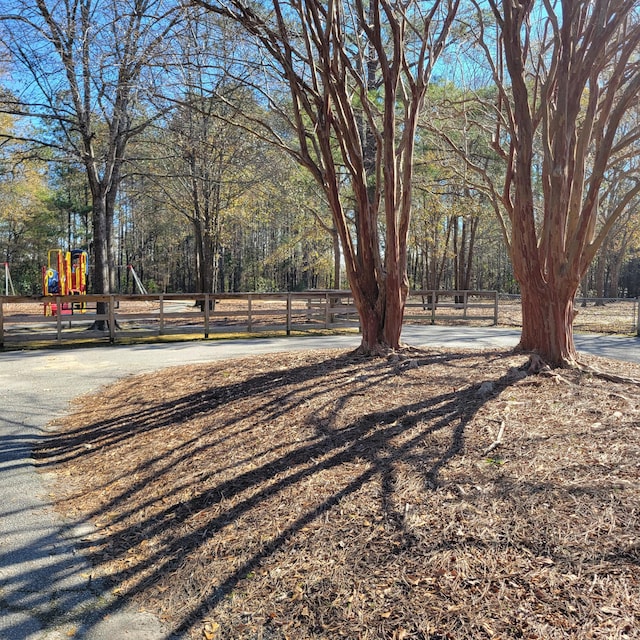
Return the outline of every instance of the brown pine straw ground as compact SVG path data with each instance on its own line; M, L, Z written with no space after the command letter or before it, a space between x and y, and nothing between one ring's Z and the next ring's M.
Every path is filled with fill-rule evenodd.
M68 517L89 519L96 527L85 543L98 575L110 577L115 592L160 615L173 630L198 638L294 640L343 638L365 640L524 638L640 638L640 395L637 387L566 370L556 375L525 376L517 370L528 358L505 351L470 352L433 350L369 360L338 351L282 354L179 368L127 379L77 403L74 414L59 422L38 454L40 466L56 470L57 508ZM591 359L599 368L640 377L640 366Z

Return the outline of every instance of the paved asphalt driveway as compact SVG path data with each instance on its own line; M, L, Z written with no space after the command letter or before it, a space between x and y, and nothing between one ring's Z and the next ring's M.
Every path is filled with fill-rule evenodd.
M0 640L62 640L70 637L88 640L158 640L166 637L159 622L151 615L133 611L115 600L89 579L90 566L74 547L88 530L83 522L63 523L51 508L41 477L35 470L31 452L34 446L47 432L46 425L53 419L64 415L72 398L97 389L124 376L171 366L280 351L325 348L353 348L360 342L357 335L345 336L239 340L105 347L87 349L8 352L0 355ZM406 326L402 340L413 346L427 345L460 348L513 347L518 342L519 332L505 329L428 326L424 327ZM640 338L620 338L605 336L576 336L577 348L582 351L640 363Z

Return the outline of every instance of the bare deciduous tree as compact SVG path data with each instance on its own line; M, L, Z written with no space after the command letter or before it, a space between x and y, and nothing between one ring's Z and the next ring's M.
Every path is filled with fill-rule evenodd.
M218 291L220 258L224 219L247 191L255 186L255 160L260 154L256 140L228 122L241 110L247 111L255 109L252 94L233 78L228 68L233 65L235 38L223 21L219 24L210 13L203 12L185 17L181 34L174 42L175 60L172 66L173 87L165 86L165 100L174 106L169 118L158 122L159 127L154 156L164 158L152 177L158 191L172 208L188 219L194 231L196 253L197 291L208 293Z
M29 138L35 149L45 147L54 151L58 160L80 161L84 167L91 194L95 269L92 280L95 293L110 292L113 262L111 249L114 208L129 141L148 125L150 119L141 115L146 89L153 85L153 67L161 62L157 56L177 21L174 2L165 6L164 0L85 0L52 2L47 0L14 0L0 5L2 20L1 38L12 55L15 85L19 92L15 101L5 104L5 109L13 113L38 119L45 124L41 135Z
M406 268L416 125L433 68L443 49L460 0L407 1L400 3L387 0L329 0L273 0L259 4L238 0L192 0L197 4L241 25L254 46L253 88L279 114L280 120L245 121L245 126L286 150L312 174L326 195L343 248L346 272L359 313L362 330L362 353L373 353L400 346L401 329L408 284ZM349 188L345 198L345 183Z
M497 92L493 147L505 164L502 185L489 181L522 294L523 324L520 349L536 352L551 365L574 365L578 359L573 340L574 296L593 258L613 226L640 191L640 180L632 175L633 159L640 150L640 122L626 116L635 106L640 88L640 19L638 3L625 0L559 0L554 2L529 0L474 0L478 13L478 41L490 63ZM627 175L626 190L598 224L599 205L608 195L605 176L614 169ZM469 158L468 164L487 176L483 168ZM489 6L493 14L490 20L483 13ZM536 197L540 185L541 199Z

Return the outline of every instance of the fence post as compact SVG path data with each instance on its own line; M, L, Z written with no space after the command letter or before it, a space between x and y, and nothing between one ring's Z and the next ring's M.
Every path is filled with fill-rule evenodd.
M431 324L435 326L436 312L436 291L431 291L429 295L431 295L431 302L432 300L431 309Z
M204 303L205 307L204 314L204 335L205 339L209 339L209 333L210 311L210 296L207 292L205 295Z
M60 297L56 296L55 298L56 302L56 340L59 344L61 342L62 320L62 313Z
M4 300L0 298L0 347L1 349L4 345L4 321L3 316Z
M115 296L111 294L108 297L108 315L109 337L109 341L112 345L115 341L115 326L116 322L115 305Z
M324 328L328 330L331 318L330 309L331 301L332 299L328 291L324 292L325 314Z
M164 328L164 305L163 294L159 294L159 335L162 335Z
M496 326L498 325L498 292L494 290L494 318L493 325Z
M248 310L248 319L247 324L248 332L252 332L252 298L251 294L248 294L247 298Z
M286 317L286 336L290 336L291 332L292 308L292 296L291 292L287 293Z

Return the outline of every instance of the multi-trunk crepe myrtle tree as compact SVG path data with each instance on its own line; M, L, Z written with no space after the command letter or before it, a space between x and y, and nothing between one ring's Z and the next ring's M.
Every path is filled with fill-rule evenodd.
M399 348L408 284L406 269L416 126L432 71L444 47L460 0L403 1L379 0L272 0L257 3L244 0L191 0L195 4L243 26L248 43L237 51L245 57L240 63L253 64L253 90L279 117L244 122L254 133L280 146L310 171L326 195L342 245L346 272L360 317L362 332L361 352L372 353Z
M640 4L627 0L473 0L477 10L477 42L489 60L495 85L493 147L505 166L501 181L489 176L481 165L469 157L468 163L486 176L498 212L522 294L523 328L520 349L535 352L552 366L572 366L578 361L573 338L574 298L581 280L608 233L640 192L640 178L634 169L640 149L640 122L637 99L640 94ZM482 102L487 107L491 101L485 97Z

